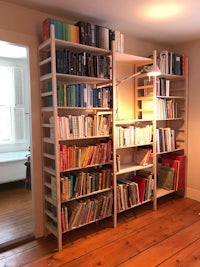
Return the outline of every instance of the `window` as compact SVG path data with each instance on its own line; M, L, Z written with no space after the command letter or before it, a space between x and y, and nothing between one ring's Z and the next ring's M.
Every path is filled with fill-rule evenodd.
M30 117L29 104L29 83L28 74L29 72L27 58L6 58L0 57L0 152L14 151L21 150L28 150L30 143L30 138L29 121Z

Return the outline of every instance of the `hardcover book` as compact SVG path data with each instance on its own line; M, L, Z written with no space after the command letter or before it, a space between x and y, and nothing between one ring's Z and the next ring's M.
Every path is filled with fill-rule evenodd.
M157 184L159 188L162 188L168 190L173 190L174 186L174 175L175 171L174 169L167 166L160 166L160 168L158 170L158 179Z

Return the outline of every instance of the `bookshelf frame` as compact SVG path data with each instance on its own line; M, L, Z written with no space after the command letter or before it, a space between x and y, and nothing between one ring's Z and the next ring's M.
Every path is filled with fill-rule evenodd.
M75 53L90 53L93 55L98 55L108 56L112 59L112 52L104 49L57 39L55 37L55 31L53 23L50 27L50 37L39 46L40 68L41 107L42 129L43 135L42 140L43 154L43 174L44 196L44 213L46 234L52 233L57 239L58 250L62 250L63 236L67 232L114 215L110 206L113 200L113 184L111 187L111 175L113 167L113 162L109 157L109 150L108 144L112 137L112 133L98 134L95 128L96 133L89 136L74 136L63 138L59 137L59 129L58 118L62 116L70 119L74 116L74 120L78 120L82 116L92 115L94 120L100 114L108 114L112 116L112 106L104 107L105 106L96 107L89 105L85 107L63 106L58 104L58 83L65 83L66 86L71 85L85 83L96 88L100 88L106 86L112 86L112 79L74 75L62 73L58 73L56 69L56 49L66 49ZM63 211L65 207L69 207L78 201L90 201L90 197L100 204L104 197L109 208L101 213L104 214L92 219L88 218L86 222L80 223L69 228L67 224L63 230ZM81 152L81 149L90 150L95 149L100 146L108 152L100 152L102 156L101 160L88 165L89 159L86 159L82 165L76 165L71 167L67 165L67 168L61 168L61 156L60 148L64 145L70 147L74 147ZM96 190L90 192L80 193L80 195L63 200L61 197L67 183L73 183L65 176L70 176L70 180L74 174L73 179L78 179L78 175L86 176L88 185L92 180L105 179L104 184ZM97 179L94 175L89 178L89 174L96 171ZM112 98L113 90L110 88L110 97ZM48 90L49 81L52 89ZM84 127L87 127L87 122L84 121ZM68 162L72 156L70 151ZM48 101L51 97L52 105ZM101 178L104 174L107 177ZM62 123L60 127L64 127ZM82 124L77 126L82 127Z
M57 238L58 250L62 250L63 242L63 235L70 231L98 221L108 217L113 217L113 226L117 228L117 214L144 204L148 202L152 202L152 209L157 210L157 199L167 194L177 192L177 190L171 190L159 189L157 186L157 177L159 165L159 160L163 155L171 153L183 154L187 155L188 86L187 69L188 63L186 58L185 61L186 75L182 75L162 74L162 78L170 80L173 84L177 84L173 89L173 93L168 96L157 96L157 80L155 77L148 80L147 74L141 74L135 78L118 85L118 81L123 78L139 71L143 66L150 65L157 62L157 53L155 50L153 58L142 57L119 52L116 52L116 41L112 42L112 51L86 45L56 39L54 27L52 24L50 29L50 37L42 43L39 47L40 60L39 64L41 72L40 80L41 96L41 125L43 134L42 141L44 200L44 210L46 234L52 233ZM94 55L104 55L110 57L112 69L110 79L83 76L60 73L56 72L56 50L66 48L76 53L81 52L91 53ZM107 108L103 107L95 107L89 106L85 107L67 106L58 105L58 81L67 85L82 83L86 83L94 87L112 86L112 107ZM78 200L89 200L90 197L103 196L107 193L111 193L108 197L112 198L112 211L100 218L95 218L85 223L81 223L70 228L63 229L62 219L63 221L63 205L70 206ZM79 172L86 173L97 169L102 170L108 166L111 171L112 183L110 186L72 197L62 200L61 178L74 172L79 175ZM110 139L112 143L112 159L104 162L99 162L89 165L80 165L61 169L61 145L78 148L82 146L87 147L109 142ZM134 204L130 204L121 210L119 208L119 201L123 202L126 200L119 200L119 184L123 184L122 177L126 180L142 171L146 171L154 175L146 177L147 197L140 201ZM96 118L95 134L91 136L71 136L67 138L61 138L58 133L59 128L57 118L62 116L69 117L72 115L77 117L85 114L93 116ZM170 151L157 152L157 129L160 127L174 127L174 124L181 125L177 132L184 133L184 137L177 138L176 142L183 145ZM118 131L120 127L129 135L128 131L130 127L143 129L148 126L152 127L152 140L142 141L124 145L119 145L118 135ZM181 104L181 111L184 116L180 116L169 118L157 118L158 107L157 103L159 98L165 101L170 100ZM100 120L100 116L107 116L111 117L111 132L104 134L98 134L98 125ZM149 161L143 165L141 164L136 164L135 158L141 148L146 148L151 150L151 156ZM134 188L140 198L139 186ZM52 85L50 92L47 87L49 81ZM49 105L48 99L51 98L53 105ZM125 186L131 187L133 184L124 183ZM51 71L45 71L51 65ZM52 116L53 122L49 120ZM153 194L149 192L153 190Z

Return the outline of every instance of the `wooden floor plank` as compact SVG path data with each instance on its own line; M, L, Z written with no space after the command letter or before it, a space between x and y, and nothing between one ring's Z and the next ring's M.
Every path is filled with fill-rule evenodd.
M33 235L32 207L31 191L26 189L23 183L19 182L20 183L9 183L9 185L1 185L0 188L0 229L4 229L0 231L0 250L6 246L10 245L12 243L18 242L18 240L28 238Z
M199 239L200 239L200 220L199 220L185 229L179 231L176 235L172 235L172 236L153 246L141 253L135 256L131 259L127 261L122 264L117 265L121 267L126 267L141 266L145 263L143 262L148 262L148 267L153 267L158 266L172 255L173 255L180 251L184 248L188 246Z
M164 240L169 236L175 233L184 227L188 227L191 223L192 210L187 210L184 216L181 212L180 217L177 212L176 222L173 223L174 215L170 217L163 219L159 219L158 221L148 225L139 231L130 233L128 234L124 233L124 237L119 239L112 243L109 242L109 245L105 245L101 248L85 255L81 257L79 256L77 259L64 264L65 258L59 259L63 266L68 266L72 267L79 266L87 266L88 262L90 262L91 266L96 266L100 265L105 266L115 266L121 262L126 261L131 257L137 255L143 251ZM129 230L135 225L131 221L128 226ZM194 219L194 221L198 221L197 215ZM190 220L185 220L184 222L184 218L190 218ZM131 266L143 266L135 264ZM110 255L115 255L115 257L110 257ZM58 261L58 257L56 257L57 263ZM161 225L161 227L158 226ZM123 253L120 252L123 251Z
M179 205L179 200L177 200L176 205L165 205L165 207L161 208L156 212L145 212L139 216L135 216L135 219L125 215L123 221L116 229L103 229L101 231L91 235L84 239L84 237L79 238L72 243L68 243L62 252L52 254L27 266L33 266L37 263L37 267L42 266L71 266L69 267L78 266L116 266L121 263L128 261L131 257L135 256L187 227L199 220L197 211L200 209L200 203L185 199L181 199L182 205ZM110 257L110 255L114 255L114 257Z
M152 211L152 204L146 204L140 207L132 209L119 215L118 224L118 228L113 228L111 218L102 221L97 225L93 224L70 232L65 235L64 242L64 249L60 252L55 251L56 247L56 239L52 236L33 241L16 248L0 254L0 266L13 267L46 267L58 267L71 266L87 267L102 266L107 267L122 266L141 267L158 266L167 267L168 261L171 267L186 267L186 265L178 265L179 261L182 263L187 262L196 264L199 260L198 256L199 234L200 229L199 220L200 203L191 199L181 198L172 195L158 200L158 211ZM149 259L156 257L154 255L159 256L156 262L152 260L152 265L149 265ZM140 263L135 265L134 260ZM192 251L194 251L193 256L190 255Z
M182 267L199 267L200 265L200 239L197 240L177 253L173 256L172 256L167 260L165 260L165 262L160 264L159 267Z

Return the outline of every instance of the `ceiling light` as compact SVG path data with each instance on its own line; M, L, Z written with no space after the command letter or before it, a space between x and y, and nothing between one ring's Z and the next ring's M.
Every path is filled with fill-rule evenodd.
M149 7L148 8L145 13L146 13L146 16L153 19L164 19L168 18L175 17L179 14L180 14L182 10L181 5L171 2L173 3L168 3L162 2L164 3L160 3L153 6Z

